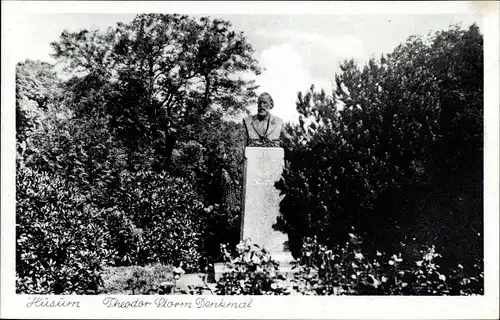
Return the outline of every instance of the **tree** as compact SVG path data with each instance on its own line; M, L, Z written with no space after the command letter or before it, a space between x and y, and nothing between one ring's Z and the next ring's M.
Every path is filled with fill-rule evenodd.
M185 15L140 14L129 24L118 23L116 27L103 33L84 30L74 33L64 32L59 41L51 44L55 50L54 56L85 75L100 74L106 81L118 84L119 94L107 104L107 112L112 117L111 122L119 137L133 150L145 145L150 146L155 157L154 169L159 170L167 168L177 141L190 141L193 128L201 126L215 114L228 114L244 111L246 107L255 97L253 81L244 80L241 73L259 73L258 63L251 57L252 49L243 35L232 30L229 22L216 19L202 18L198 21ZM141 152L134 156L143 158Z
M73 241L72 235L77 234L82 221L91 221L94 216L85 216L89 212L96 212L98 228L105 231L102 244L108 251L104 264L125 265L158 262L179 265L194 272L218 254L220 242L236 243L238 223L242 151L242 126L226 121L225 117L244 112L255 97L253 81L244 80L248 75L259 73L257 62L252 58L252 50L242 33L236 33L226 21L175 15L148 14L138 16L129 24L119 23L103 32L97 30L72 32L64 31L58 41L52 43L57 62L65 65L66 77L58 78L52 65L29 61L18 65L17 96L19 164L18 179L21 183L17 195L20 237L50 233L55 230L63 235L65 241ZM53 217L67 214L64 204L79 216L75 223L44 224L35 230L26 224L25 209L29 209L29 215L43 218L51 207ZM21 266L18 284L21 292L33 289L29 275L38 265L28 263ZM50 195L41 205L33 194L39 193L38 189L68 196L61 208ZM51 260L43 261L39 271L58 259L73 267L57 244ZM30 240L18 254L30 256L41 254ZM99 277L97 272L89 279L82 279L82 286L94 290ZM72 291L56 283L56 287L36 286L36 290ZM84 259L87 252L76 252L73 260ZM46 189L51 179L58 184Z
M390 54L384 55L378 60L372 59L360 69L352 60L342 63L341 73L335 76L336 87L331 96L312 90L298 96L297 109L301 115L301 125L287 128L293 137L289 147L288 159L281 188L287 194L281 204L282 227L291 237L292 250L298 251L303 237L317 234L321 242L332 245L343 243L353 228L368 240L366 244L381 248L388 248L418 237L417 241L431 241L446 248L448 256L463 259L482 257L482 241L477 235L482 225L482 61L482 37L476 25L472 25L467 31L456 26L425 38L412 36ZM455 242L461 246L448 246Z
M23 166L32 153L41 146L38 142L39 134L47 128L51 128L60 113L57 102L60 96L60 81L57 76L52 65L39 61L27 60L23 62L16 65L16 130L17 152L17 161L18 165Z

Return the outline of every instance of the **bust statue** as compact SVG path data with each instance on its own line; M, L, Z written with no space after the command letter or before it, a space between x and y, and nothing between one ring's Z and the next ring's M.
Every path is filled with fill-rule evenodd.
M247 138L246 141L246 146L251 147L279 147L281 135L284 134L284 129L283 120L278 117L271 115L270 110L275 106L271 95L266 92L263 93L258 96L258 111L256 115L249 116L243 119L245 129Z

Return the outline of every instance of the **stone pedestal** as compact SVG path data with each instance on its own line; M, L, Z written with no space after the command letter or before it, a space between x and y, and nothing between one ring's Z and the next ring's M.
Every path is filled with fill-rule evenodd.
M274 185L281 177L284 165L284 148L270 148L248 147L245 150L245 171L243 189L244 194L243 201L242 223L241 228L240 239L244 240L248 238L253 242L270 251L274 258L282 260L287 258L286 252L288 252L287 245L288 238L287 235L274 229L272 225L276 224L279 214L279 205L282 198Z
M266 249L270 252L273 259L280 263L280 270L288 274L291 268L290 265L294 260L287 246L288 236L272 227L276 224L279 213L279 206L282 199L279 190L275 187L275 183L280 180L284 165L284 148L276 148L247 147L245 150L245 163L243 188L244 196L243 196L240 240L245 240L249 238L252 242ZM215 278L218 279L223 271L223 264L217 264L215 267Z

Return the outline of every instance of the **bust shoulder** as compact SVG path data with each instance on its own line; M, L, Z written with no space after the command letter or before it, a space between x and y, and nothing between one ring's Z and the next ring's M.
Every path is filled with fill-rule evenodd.
M283 122L284 121L280 118L271 114L270 117L270 121L272 122L276 122L278 124L282 124Z
M250 115L244 118L243 119L244 124L248 124L248 125L252 123L254 121L258 120L258 119L257 115Z
M271 114L270 115L269 119L272 125L283 125L283 119L280 118ZM243 117L243 122L246 124L250 124L254 121L256 121L258 120L258 116L256 115L251 115L244 118Z

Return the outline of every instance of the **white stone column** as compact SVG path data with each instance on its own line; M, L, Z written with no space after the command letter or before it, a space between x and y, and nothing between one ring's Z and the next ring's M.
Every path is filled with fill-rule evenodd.
M280 180L284 165L284 148L245 147L245 160L241 225L240 240L246 240L248 237L254 243L266 249L270 252L272 259L280 263L279 271L287 277L293 273L292 266L293 258L287 247L288 235L274 229L273 225L277 223L277 219L280 214L279 206L283 196L280 195L280 191L275 187L275 183ZM223 272L226 272L224 263L215 263L214 268L216 282L220 278Z
M241 232L241 241L249 238L253 242L265 248L271 252L272 257L280 262L285 263L293 260L286 245L288 239L287 235L274 229L273 226L277 222L277 218L280 214L279 205L283 197L275 186L275 183L280 180L284 165L284 148L275 148L247 147L245 150L245 165L243 191L244 191Z

